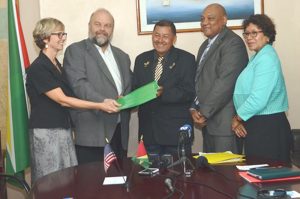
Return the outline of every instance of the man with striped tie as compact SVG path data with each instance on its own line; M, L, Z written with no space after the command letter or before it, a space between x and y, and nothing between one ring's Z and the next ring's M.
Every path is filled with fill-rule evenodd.
M155 24L152 36L152 41L154 49L138 55L135 61L133 83L135 89L155 80L160 87L157 98L138 107L139 129L139 136L143 135L143 139L148 153L163 155L164 154L177 154L178 138L178 134L180 127L186 124L192 125L192 119L189 113L189 107L193 100L194 90L195 58L192 54L180 49L174 47L176 40L176 28L172 21L162 20ZM193 132L190 136L191 143L193 139Z

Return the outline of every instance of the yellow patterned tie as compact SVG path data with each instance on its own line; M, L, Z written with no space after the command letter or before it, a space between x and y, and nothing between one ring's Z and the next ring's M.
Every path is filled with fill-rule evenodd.
M159 57L158 60L158 62L156 66L154 75L154 79L157 81L160 79L163 69L162 61L164 57Z

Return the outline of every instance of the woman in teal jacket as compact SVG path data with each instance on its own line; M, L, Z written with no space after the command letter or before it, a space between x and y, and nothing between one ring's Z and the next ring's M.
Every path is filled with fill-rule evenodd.
M232 129L238 137L245 137L245 152L246 156L258 157L286 162L290 162L290 149L292 137L290 126L285 113L288 109L288 101L285 83L281 68L281 64L277 54L272 44L275 40L276 31L273 23L269 17L265 15L253 15L243 22L244 31L243 35L248 48L256 53L250 59L248 64L239 76L236 82L233 99L237 114L233 119L232 124Z

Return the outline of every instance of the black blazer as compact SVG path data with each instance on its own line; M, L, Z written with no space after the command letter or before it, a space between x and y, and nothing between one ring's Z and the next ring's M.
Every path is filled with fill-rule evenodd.
M192 120L189 111L190 104L192 103L195 92L194 89L194 80L196 67L195 60L195 56L185 51L173 47L167 54L163 62L163 72L159 81L158 84L163 87L163 92L161 96L138 107L139 129L139 139L142 134L145 144L177 145L178 141L178 134L179 128L185 124L189 124L193 126ZM143 53L138 56L135 61L133 83L134 88L140 87L154 80L154 72L157 60L155 58L157 57L154 49Z

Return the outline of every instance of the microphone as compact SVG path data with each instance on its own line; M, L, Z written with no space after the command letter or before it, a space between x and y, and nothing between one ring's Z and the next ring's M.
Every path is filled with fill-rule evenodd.
M179 143L186 143L190 138L191 140L192 134L192 127L188 124L183 125L181 128L180 126L179 133Z
M207 168L212 171L216 171L214 167L211 166L208 162L207 158L204 156L198 156L200 157L196 159L196 168Z
M172 179L170 178L166 178L164 181L165 185L167 186L171 193L172 193L176 190L175 189L173 185Z

